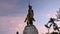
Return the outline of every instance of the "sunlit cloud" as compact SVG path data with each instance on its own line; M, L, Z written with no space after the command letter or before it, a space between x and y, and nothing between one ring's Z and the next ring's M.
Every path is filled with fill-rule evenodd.
M0 31L19 31L22 33L23 29L26 24L24 22L24 17L18 16L14 17L16 16L8 16L10 17L7 16L5 17L1 17L0 20ZM9 32L7 32L7 33L8 33Z
M52 18L50 17L55 18L56 18L56 14L55 13L51 14L53 13L49 13L45 16L48 18Z

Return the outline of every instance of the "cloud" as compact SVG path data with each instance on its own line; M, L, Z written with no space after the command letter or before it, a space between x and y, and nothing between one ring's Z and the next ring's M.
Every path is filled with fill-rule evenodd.
M23 10L25 10L21 8L25 8L21 6L21 0L0 0L0 34L15 34L17 30L18 30L21 34L23 30L25 25L27 24L24 23L24 19L25 19L22 13L23 12L24 14Z
M5 16L14 15L12 16L17 15L18 15L22 13L21 9L22 10L21 8L21 4L19 4L19 1L22 1L20 0L0 0L0 16Z
M56 14L55 13L51 14L53 13L50 13L46 14L47 19L48 18L52 18L50 17L56 18Z
M3 17L0 17L0 32L2 33L3 32L7 32L3 34L5 34L9 32L12 34L11 31L16 32L16 31L20 31L22 34L23 29L26 24L24 22L24 17L18 16L7 16Z
M11 9L9 10L13 9L11 10L18 8L19 7L19 3L18 0L4 0L2 1L0 0L0 9L5 10L7 10Z

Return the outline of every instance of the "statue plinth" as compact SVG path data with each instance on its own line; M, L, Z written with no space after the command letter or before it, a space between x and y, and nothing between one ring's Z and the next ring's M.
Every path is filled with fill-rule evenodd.
M25 26L23 33L24 34L38 34L38 32L37 28L33 25L29 25Z

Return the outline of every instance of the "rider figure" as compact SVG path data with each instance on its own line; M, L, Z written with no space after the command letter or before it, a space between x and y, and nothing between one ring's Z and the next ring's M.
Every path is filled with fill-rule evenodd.
M27 16L25 20L25 23L27 20L27 25L33 25L33 21L35 21L34 17L33 19L34 13L32 9L32 6L29 5L29 8Z

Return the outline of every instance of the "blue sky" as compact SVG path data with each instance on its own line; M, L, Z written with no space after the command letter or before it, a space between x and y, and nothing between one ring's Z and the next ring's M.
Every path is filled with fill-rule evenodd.
M29 0L0 0L0 34L15 34L17 30L18 31L19 31L20 34L22 34L23 30L26 25L26 23L24 23L24 21L26 17L28 10L28 2ZM55 15L56 11L58 11L60 7L60 0L30 0L31 5L32 5L34 13L34 17L36 21L35 23L34 21L34 24L38 30L39 32L39 34L43 33L47 32L47 30L44 26L44 23L45 25L48 21L50 17L57 17ZM59 24L60 24L60 23L56 23ZM52 32L52 29L51 30ZM44 31L45 32L43 32L43 31Z

